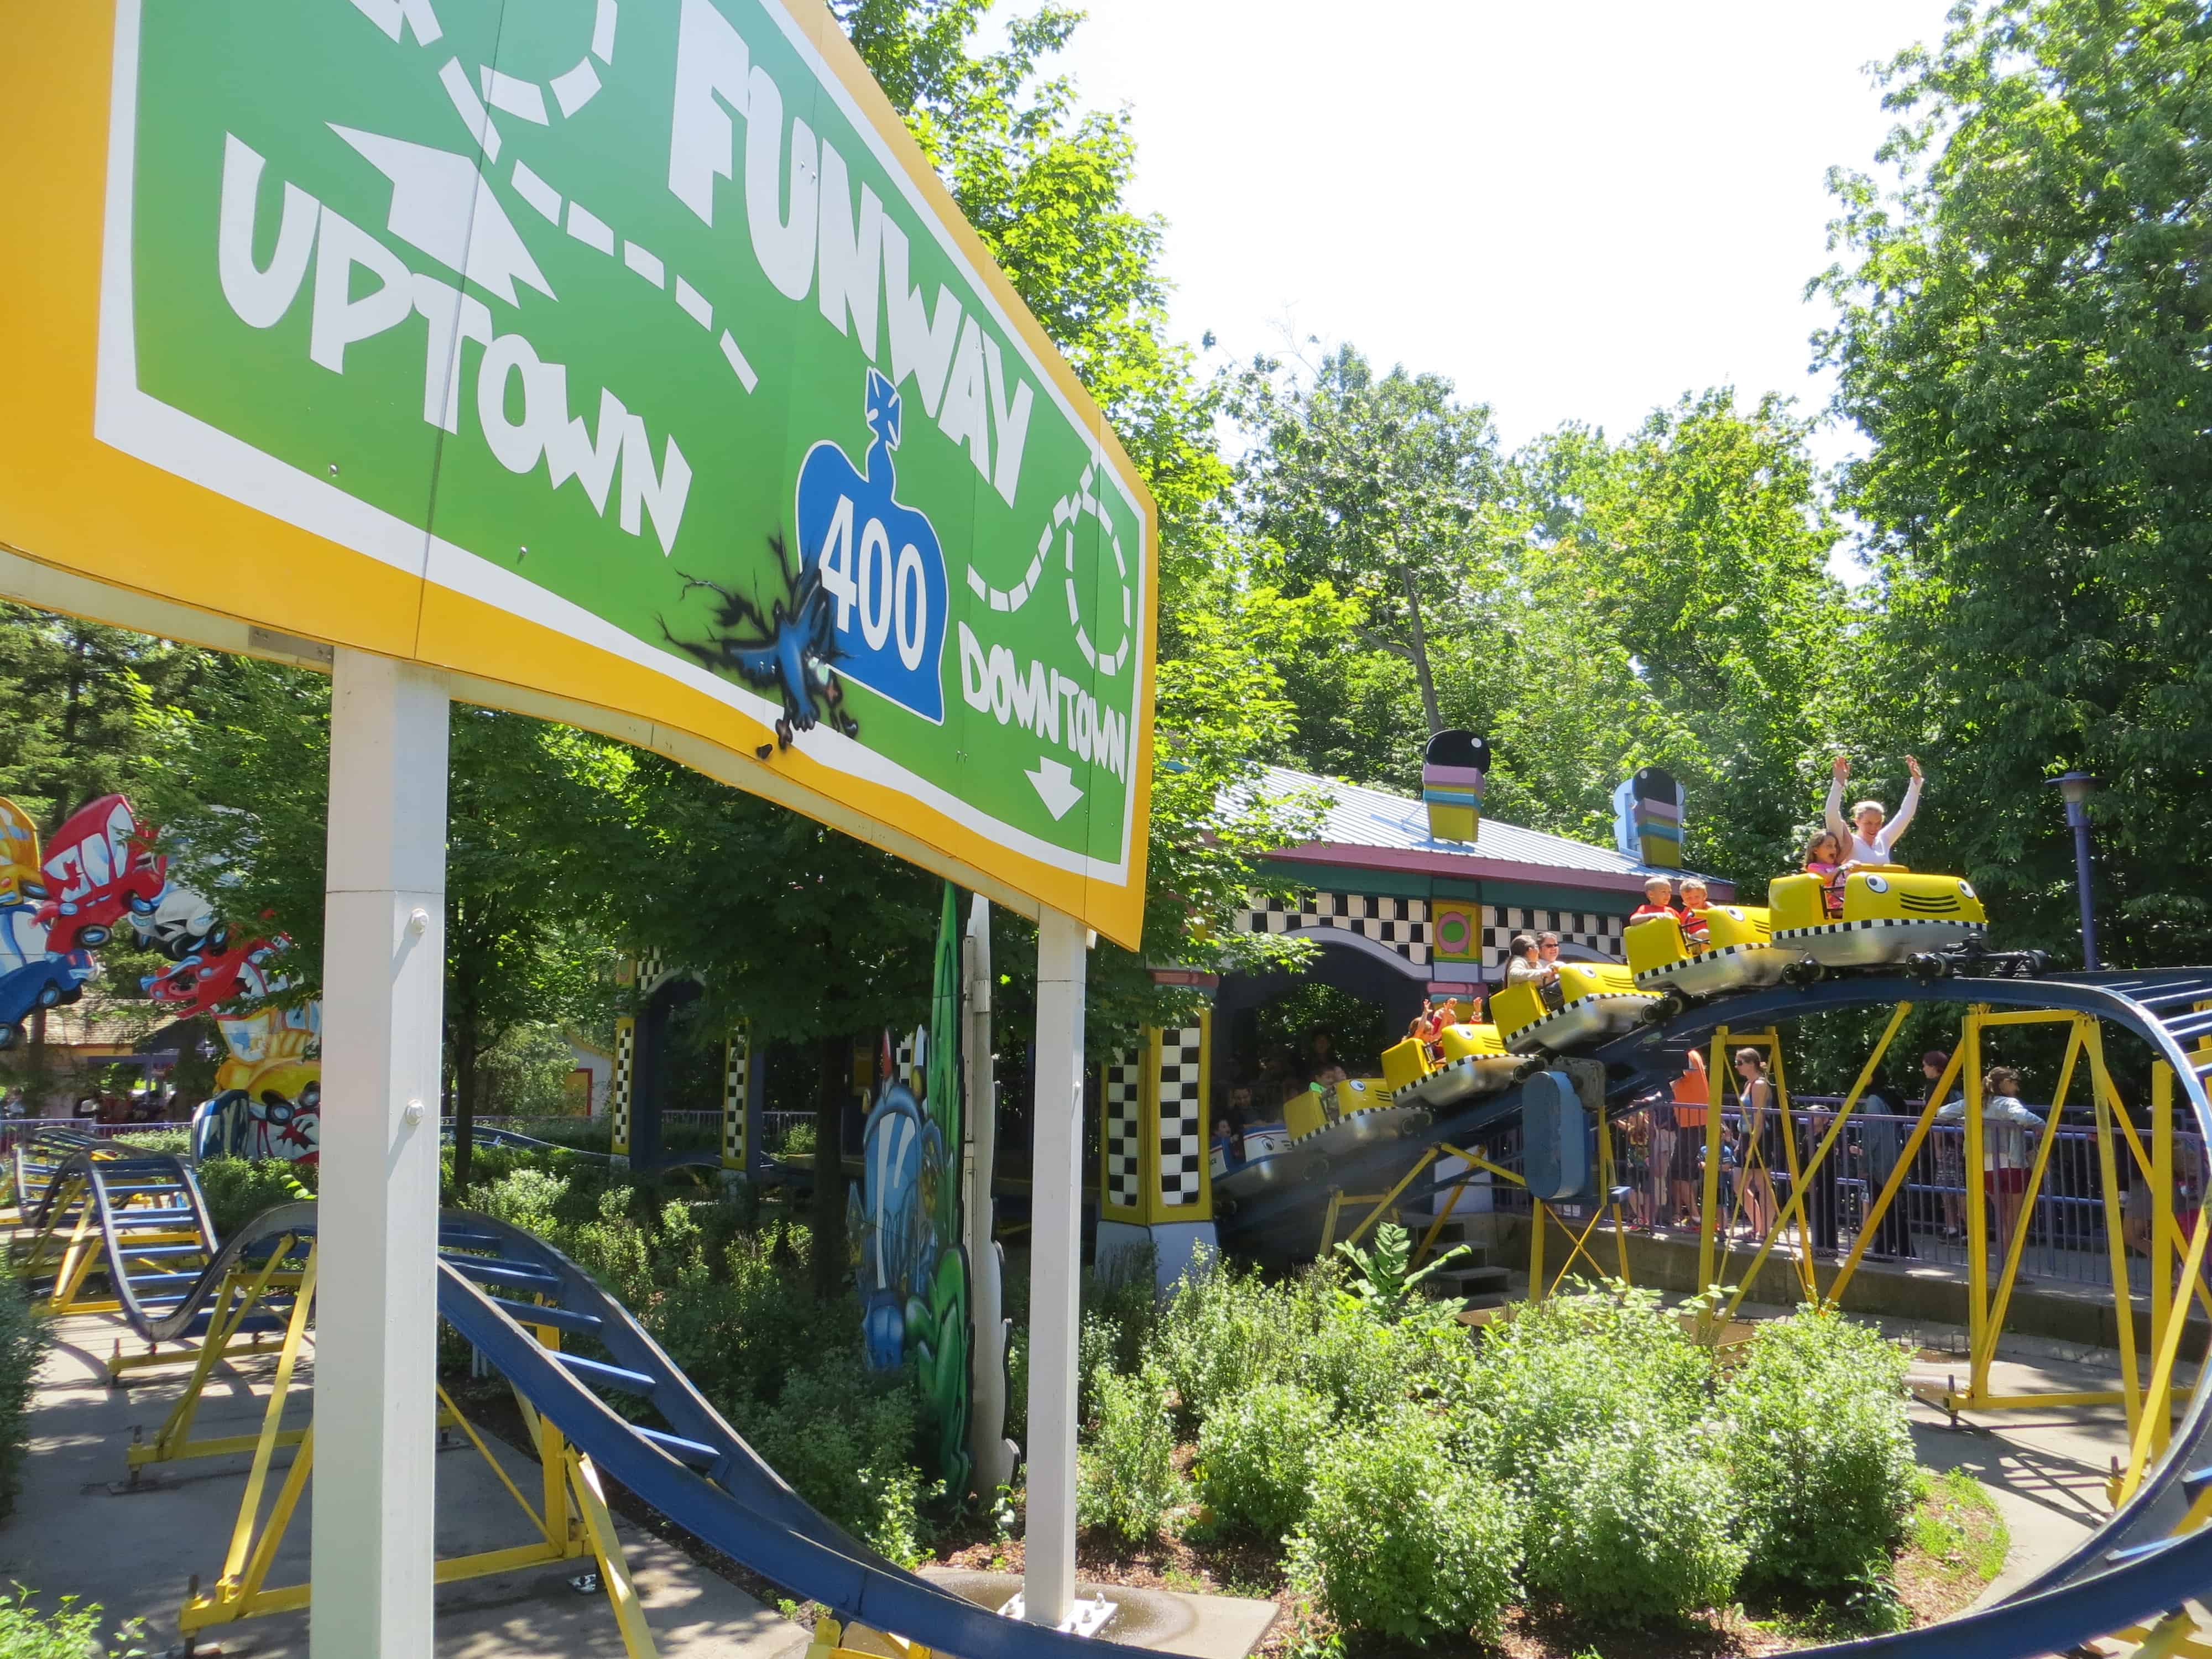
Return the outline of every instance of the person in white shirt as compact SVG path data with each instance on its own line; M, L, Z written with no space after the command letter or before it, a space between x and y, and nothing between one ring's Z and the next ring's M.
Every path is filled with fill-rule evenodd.
M1826 829L1848 846L1848 864L1879 866L1894 864L1893 848L1913 821L1920 799L1923 779L1921 766L1915 757L1905 757L1911 778L1895 820L1887 820L1884 808L1879 801L1861 800L1851 808L1851 823L1847 825L1842 812L1843 791L1850 770L1848 757L1838 755L1832 763L1831 787L1826 799L1825 821Z
M1985 1073L1982 1109L1984 1192L1992 1207L1990 1247L1996 1261L2001 1265L2009 1248L2024 1200L2032 1158L2030 1132L2043 1130L2045 1121L2021 1101L2019 1073L2014 1068L1997 1065ZM1940 1123L1964 1122L1967 1103L1962 1095L1940 1108L1934 1120ZM2015 1284L2029 1283L2023 1278L2016 1278Z

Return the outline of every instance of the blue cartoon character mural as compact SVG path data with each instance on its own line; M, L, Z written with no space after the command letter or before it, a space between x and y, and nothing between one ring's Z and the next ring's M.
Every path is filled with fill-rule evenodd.
M848 1191L848 1224L854 1244L868 1363L876 1370L891 1370L915 1360L933 1469L955 1492L966 1489L971 1461L966 1441L970 1403L969 1268L962 1238L957 1157L961 1134L958 1054L959 961L955 897L948 884L939 939L931 1024L915 1034L910 1063L883 1066L887 1080L864 1128L862 1182ZM915 1094L915 1079L926 1078L927 1103Z
M778 694L784 711L775 725L780 747L789 747L793 732L811 730L823 718L848 736L858 735L859 723L844 709L842 688L831 665L838 655L833 626L833 611L818 569L790 570L784 539L779 534L769 539L786 586L764 613L752 599L706 579L684 576L683 593L702 588L717 595L714 636L704 642L679 639L660 621L664 638L708 668Z

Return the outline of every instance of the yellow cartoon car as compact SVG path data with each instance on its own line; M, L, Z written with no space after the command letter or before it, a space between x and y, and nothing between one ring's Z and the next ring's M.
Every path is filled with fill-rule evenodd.
M1505 1048L1517 1054L1564 1050L1591 1039L1626 1032L1642 1024L1658 996L1638 989L1630 969L1625 965L1561 962L1559 965L1560 1001L1556 1008L1547 1007L1539 988L1531 982L1509 986L1492 997L1490 1007Z
M1410 1037L1385 1051L1382 1057L1385 1086L1393 1103L1440 1107L1508 1087L1527 1066L1526 1058L1509 1053L1495 1024L1460 1024L1445 1027L1437 1041L1444 1059L1440 1066L1431 1059L1425 1043Z
M1988 918L1972 884L1960 877L1889 869L1853 871L1845 879L1840 918L1826 914L1820 877L1806 873L1778 878L1770 885L1770 914L1774 945L1793 963L1808 957L1823 967L1861 967L1893 963L1980 942L1986 935Z
M1698 912L1709 933L1702 946L1693 950L1685 938L1680 923L1672 915L1653 916L1632 923L1625 935L1630 969L1637 987L1643 990L1686 1000L1776 984L1794 957L1773 945L1767 908L1713 904Z

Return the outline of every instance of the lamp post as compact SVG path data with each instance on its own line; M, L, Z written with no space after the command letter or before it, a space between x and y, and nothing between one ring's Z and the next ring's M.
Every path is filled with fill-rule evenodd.
M2092 971L2100 967L2096 939L2092 884L2090 840L2087 802L2092 791L2100 787L2100 781L2086 772L2072 771L2046 782L2060 789L2064 799L2067 822L2073 830L2084 966Z

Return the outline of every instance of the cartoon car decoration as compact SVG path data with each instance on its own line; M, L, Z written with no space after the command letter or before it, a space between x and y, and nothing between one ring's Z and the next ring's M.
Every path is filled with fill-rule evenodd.
M151 915L157 911L166 884L166 860L152 852L153 832L140 824L125 796L112 793L88 803L57 830L48 842L42 869L48 896L39 909L37 920L52 932L56 944L65 949L94 949L108 942L116 922L131 914Z
M157 951L177 963L198 951L224 950L229 931L204 895L192 888L173 883L166 888L156 907L150 913L133 908L129 918L142 947Z
M1246 1162L1215 1171L1216 1194L1233 1204L1271 1189L1325 1176L1333 1159L1368 1144L1416 1133L1433 1121L1430 1110L1417 1103L1400 1103L1393 1099L1385 1078L1345 1079L1328 1087L1317 1085L1286 1101L1280 1134L1267 1136L1267 1150L1255 1149L1252 1136L1246 1137Z
M1559 964L1559 1003L1550 1007L1534 982L1510 985L1492 997L1490 1007L1505 1048L1518 1054L1558 1051L1589 1039L1627 1031L1644 1021L1657 997L1638 988L1628 966L1565 962Z
M33 906L20 902L0 908L0 1049L14 1049L24 1042L23 1021L35 1010L76 1001L82 994L82 986L94 970L91 957L82 950L58 953L49 951L49 931L39 923Z
M0 905L45 900L46 895L40 859L40 842L35 822L13 801L0 798Z
M270 988L266 966L283 947L283 942L257 938L192 952L167 969L142 979L142 988L168 1013L179 1018L209 1011L237 997L265 995Z

